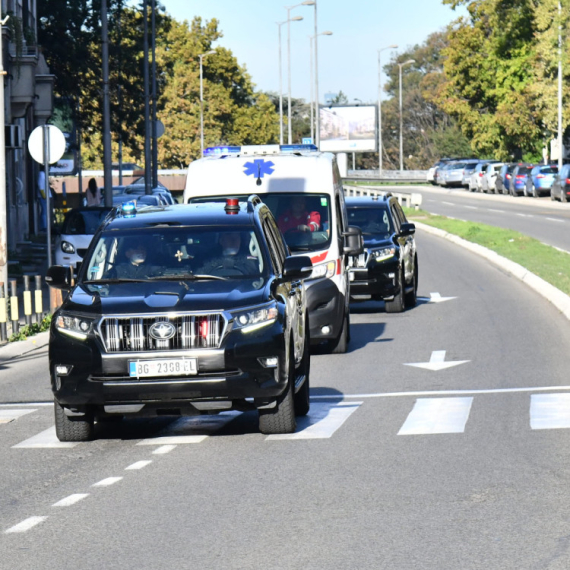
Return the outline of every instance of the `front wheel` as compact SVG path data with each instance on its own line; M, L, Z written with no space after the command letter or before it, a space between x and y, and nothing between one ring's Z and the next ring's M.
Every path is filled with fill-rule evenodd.
M310 347L308 321L308 318L306 321L306 331L304 345L303 357L299 366L296 371L296 379L303 382L302 386L294 396L294 410L296 416L305 416L309 412L310 406Z
M345 317L343 323L342 329L338 337L332 342L331 351L332 354L342 354L346 353L348 345L349 331L349 321L348 312L345 312Z
M88 441L93 438L94 430L94 420L92 415L87 413L84 416L70 417L66 415L63 406L54 400L54 408L56 435L61 442L79 442Z
M414 264L414 269L412 285L412 290L405 294L405 304L406 308L412 308L416 306L417 302L418 275L418 270L417 259L416 257Z
M264 434L282 434L295 433L296 425L294 402L294 390L293 386L295 373L294 350L291 342L289 353L289 358L286 365L287 375L287 386L285 390L278 399L275 408L259 409L259 429ZM286 372L281 371L282 375Z
M539 196L538 192L537 191L536 187L533 183L532 188L532 195L534 198L538 198Z
M394 296L393 300L389 301L385 301L385 308L387 313L398 313L403 312L405 308L404 294L405 283L404 272L403 267L400 272L399 283L399 292Z

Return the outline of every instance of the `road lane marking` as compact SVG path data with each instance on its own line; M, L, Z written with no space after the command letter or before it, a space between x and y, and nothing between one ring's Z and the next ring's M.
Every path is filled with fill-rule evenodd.
M444 201L443 201L440 203L452 206L456 206L454 205L456 204L448 202Z
M403 425L397 435L417 435L438 434L463 433L468 419L473 399L472 397L466 397L462 398L436 398L418 399Z
M19 409L15 408L17 409L0 410L0 424L9 423L27 414L38 411L35 409Z
M470 362L469 360L455 361L445 361L446 351L432 351L431 356L429 362L415 363L407 363L403 365L410 366L434 371L438 371L456 366L462 364Z
M536 394L531 396L530 413L530 426L532 430L559 429L570 428L570 394Z
M533 215L519 213L516 213L517 216L527 218L532 218L535 216Z
M77 446L80 442L60 442L56 434L55 425L16 445L12 446L12 448L57 448L68 449Z
M158 446L168 444L193 444L201 442L241 414L241 412L232 411L230 412L223 412L215 416L198 416L184 417L175 421L164 429L160 433L165 435L144 439L136 445L156 445Z
M21 533L25 532L29 530L35 526L45 521L49 517L45 516L34 516L36 517L31 517L12 527L5 531L6 534L11 533Z
M143 460L134 463L124 469L127 470L138 470L143 468L147 466L152 463L152 460Z
M18 407L28 406L39 407L49 407L54 405L52 400L52 402L9 402L0 403L0 408L7 407L7 408Z
M493 389L441 390L401 392L375 393L361 394L349 394L311 395L310 401L319 400L339 400L387 398L398 397L418 397L441 396L483 395L493 394L526 393L546 391L553 391L570 390L570 386L549 386L545 387L531 387L515 388Z
M557 219L548 217L544 218L549 221L551 221L561 223L565 223L565 220L561 219Z
M122 477L108 477L92 485L92 487L104 487L112 485L118 482L124 478Z
M505 213L505 211L496 209L488 209L488 211L496 213Z
M170 452L176 448L176 445L164 445L160 447L159 447L152 452L152 454L160 455L165 454Z
M80 501L89 496L90 495L85 493L83 494L73 494L59 501L52 505L54 507L65 507L73 505Z
M475 210L479 209L478 207L470 206L465 205L464 207L468 209L472 209Z
M310 411L308 415L297 419L297 432L290 434L276 434L267 436L265 440L287 440L310 439L319 439L330 438L360 406L363 402L341 402L339 403L321 403L311 406Z

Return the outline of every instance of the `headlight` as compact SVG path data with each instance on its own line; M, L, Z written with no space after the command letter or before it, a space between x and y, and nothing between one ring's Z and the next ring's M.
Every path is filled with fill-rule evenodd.
M93 319L65 314L60 314L57 318L55 324L56 328L61 332L72 337L82 340L85 340L92 329Z
M391 258L395 255L395 247L390 247L386 248L373 250L369 254L378 262L384 261Z
M335 274L336 266L335 261L331 261L326 263L320 264L313 266L313 270L310 279L323 278L323 277L330 278Z
M62 241L61 246L61 248L64 253L71 254L75 253L75 247L70 243L66 241Z
M276 321L278 314L277 306L273 304L260 308L247 310L233 313L234 321L233 329L239 329L245 333L250 332L271 324Z

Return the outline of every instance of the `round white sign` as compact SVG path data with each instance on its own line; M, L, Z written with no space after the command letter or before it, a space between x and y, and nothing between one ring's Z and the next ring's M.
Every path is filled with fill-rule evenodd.
M53 125L47 125L48 131L48 163L53 164L60 160L65 151L66 145L65 137L60 129ZM28 141L28 148L31 155L34 160L41 164L45 164L44 155L43 125L34 129L30 135Z

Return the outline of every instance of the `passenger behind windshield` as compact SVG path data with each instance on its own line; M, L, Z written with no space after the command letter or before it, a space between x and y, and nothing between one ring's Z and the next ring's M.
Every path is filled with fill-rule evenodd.
M252 278L257 280L266 274L267 265L255 232L250 228L232 227L223 228L163 228L159 231L153 230L130 232L110 232L101 235L87 264L86 281L134 279L138 280L175 279L192 279L197 276L206 275L222 278Z
M385 239L389 237L391 233L390 221L386 210L379 208L372 208L368 209L362 208L351 208L349 211L349 221L350 225L354 225L360 227L364 236L373 236L379 239Z

